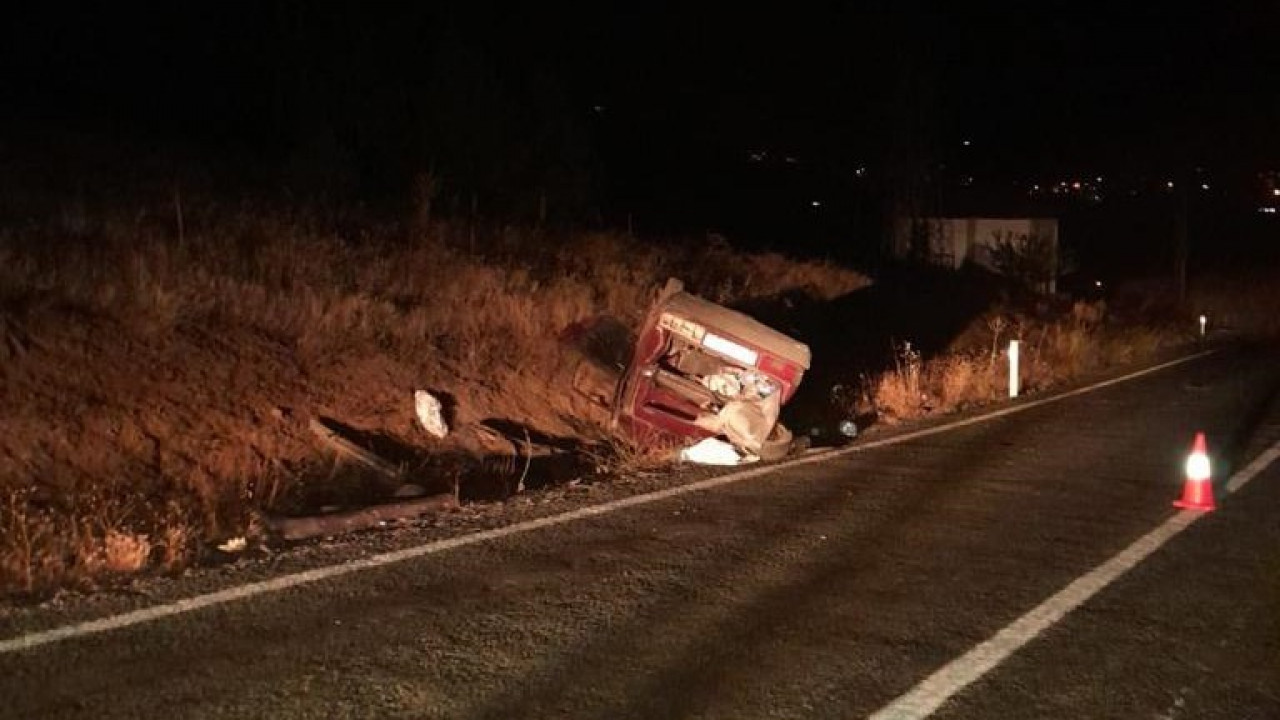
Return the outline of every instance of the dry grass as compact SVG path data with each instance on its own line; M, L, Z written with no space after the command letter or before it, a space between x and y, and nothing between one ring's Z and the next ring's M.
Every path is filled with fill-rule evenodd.
M659 247L606 232L558 235L508 228L476 229L418 219L400 226L382 227L293 213L239 210L187 204L180 239L171 220L146 210L126 218L91 218L69 231L61 221L0 232L0 358L17 367L42 343L77 361L78 378L27 368L30 391L12 383L0 424L28 426L29 443L0 449L0 592L33 593L70 585L89 586L147 568L180 569L199 557L220 536L237 531L250 503L273 503L283 470L271 449L288 446L278 426L252 419L255 406L276 407L283 383L307 381L306 366L349 356L390 358L418 374L427 364L480 388L519 416L521 410L545 405L550 380L532 368L554 368L563 350L556 338L568 325L606 312L629 324L643 315L653 292L668 276L680 276L690 289L720 302L800 291L828 299L867 285L865 277L829 264L739 253L720 241ZM261 336L286 349L280 368L247 376L270 387L241 389L234 402L212 407L210 395L234 380L238 365L260 362L245 341ZM172 365L166 370L140 364L114 391L102 385L95 355L119 327L119 357L132 357L134 347ZM193 334L234 332L224 353L190 360L205 364L199 372L182 374L188 360L164 349ZM618 471L651 468L662 454L649 448L619 447L608 453L607 465ZM180 398L167 410L155 410L133 396L144 385L163 398ZM399 392L404 381L380 376L368 386ZM39 402L49 403L67 419L54 421ZM261 485L261 498L245 499L254 483ZM99 456L86 456L94 432Z
M868 284L864 276L826 263L793 261L775 254L743 255L714 240L700 246L654 247L615 234L591 233L560 237L503 228L476 247L471 233L442 224L413 232L396 228L366 231L352 238L305 220L240 213L199 223L192 212L181 244L166 229L108 221L91 241L68 241L54 237L31 237L28 242L0 242L0 289L4 296L44 296L119 318L145 333L164 333L178 323L216 319L246 324L312 348L374 341L407 350L429 347L475 363L544 353L550 337L570 323L601 311L630 321L642 315L653 287L670 275L682 277L691 289L719 302L803 290L823 299L843 294ZM36 242L45 246L43 251L28 250Z
M1002 390L1007 390L1007 383L999 365L993 362L991 356L979 357L963 355L952 355L932 364L931 370L937 379L937 389L940 406L944 408L963 408L987 402L999 396Z
M126 575L135 573L145 566L150 556L152 547L147 535L130 533L109 529L92 550L81 552L80 556L85 564L85 571L88 576L95 577L105 575Z
M923 377L924 364L920 353L913 349L910 342L904 342L894 347L894 369L882 374L874 382L873 397L878 412L888 416L900 418L913 417L918 414L928 401L924 392Z
M597 473L619 477L624 477L659 471L672 467L678 461L678 447L668 442L658 441L646 442L625 437L607 436L589 450Z
M1227 330L1272 338L1280 337L1280 267L1262 266L1245 273L1207 275L1199 277L1191 284L1190 307L1194 316L1205 314L1213 330Z
M0 578L8 592L30 593L61 586L93 587L100 582L134 574L146 567L158 556L159 566L167 570L179 569L190 555L189 538L192 532L183 517L142 509L137 498L101 491L87 491L54 500L36 497L30 490L9 489L0 508ZM143 527L155 528L162 540L153 542Z
M997 310L973 325L970 333L956 340L951 351L924 360L906 344L895 347L895 367L871 380L874 412L889 422L935 413L954 411L998 401L1008 395L1008 368L1005 350L1009 339L1021 340L1021 388L1025 391L1043 390L1105 368L1147 361L1164 348L1190 339L1190 333L1165 327L1109 324L1105 303L1074 303L1068 312L1048 319Z

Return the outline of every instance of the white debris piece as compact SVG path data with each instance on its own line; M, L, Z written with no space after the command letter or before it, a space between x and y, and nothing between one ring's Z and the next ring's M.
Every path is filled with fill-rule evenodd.
M780 411L780 396L775 393L762 399L747 401L734 400L726 403L718 414L721 422L721 431L735 446L746 452L756 453L760 451L777 422Z
M680 454L681 460L697 464L708 465L731 466L753 462L759 459L753 455L741 455L732 444L720 439L712 437L703 440L694 445L683 449Z
M242 536L232 538L217 546L217 549L225 553L232 554L243 552L247 547L247 539Z
M708 375L702 379L702 384L714 393L727 398L735 397L742 393L743 389L740 379L732 373L725 372Z
M437 438L444 438L449 431L443 415L443 409L440 401L427 391L420 390L415 392L415 408L417 416L422 426L428 433Z

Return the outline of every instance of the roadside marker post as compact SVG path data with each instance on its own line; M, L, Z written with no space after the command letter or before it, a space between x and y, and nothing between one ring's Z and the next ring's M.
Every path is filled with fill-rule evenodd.
M1199 317L1199 334L1202 339L1206 336L1207 322L1207 316L1202 313Z
M437 539L410 546L250 582L120 613L0 639L0 656L76 639L115 631L291 589L308 586L504 538L576 522L677 497L732 485L786 469L819 464L834 459L950 432L1018 414L1125 383L1220 353L1222 349L1209 349L1081 387L985 413L834 450L803 455L791 460L742 470L570 510L465 534ZM959 671L934 673L940 683L958 673L960 681L950 684L943 693L934 693L931 679L872 717L924 717L927 713L903 715L902 707L924 702L932 710L1000 662L1013 650L998 650L994 655L985 650L977 661L970 659L975 650L946 667L961 666ZM1087 589L1085 596L1069 599L1066 611L1048 612L1039 607L1023 617L1032 625L1025 635L1032 638L1099 589L1097 582L1085 575L1078 583ZM1226 483L1226 493L1234 493L1280 458L1280 441ZM1180 513L1155 533L1172 536L1200 516ZM1147 549L1139 558L1120 564L1117 575L1151 552ZM1162 544L1139 540L1153 549ZM1172 523L1174 530L1164 529Z
M1009 362L1009 398L1017 398L1019 393L1019 341L1013 339L1010 343L1007 354Z

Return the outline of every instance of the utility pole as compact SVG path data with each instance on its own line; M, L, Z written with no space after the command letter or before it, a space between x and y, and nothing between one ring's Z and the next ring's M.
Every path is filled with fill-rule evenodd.
M1185 174L1177 179L1179 187L1174 189L1177 196L1176 201L1174 236L1174 278L1177 290L1177 299L1179 308L1184 308L1187 300L1189 252L1189 194L1190 176Z

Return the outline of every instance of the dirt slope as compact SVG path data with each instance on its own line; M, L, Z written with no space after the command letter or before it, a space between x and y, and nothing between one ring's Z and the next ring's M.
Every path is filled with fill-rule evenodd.
M306 514L386 500L406 482L419 494L454 490L465 500L504 498L520 480L548 482L590 469L592 455L560 451L600 440L598 407L568 389L579 383L579 356L564 339L566 331L602 312L633 322L674 261L669 252L611 237L504 239L503 253L488 258L456 250L445 237L349 241L252 218L184 243L130 238L132 227L98 242L77 242L47 254L37 241L0 244L0 499L0 592L37 592L71 584L88 584L150 568L177 570L212 553L215 543L261 532L260 516ZM699 284L717 300L801 290L831 297L867 283L854 272L772 256L747 256L714 246L714 262L689 262L690 270L717 279ZM317 419L402 469L394 480L342 464L310 428ZM433 439L416 422L412 395L421 389L441 398L453 432L444 440ZM231 232L253 232L237 246L227 240Z

